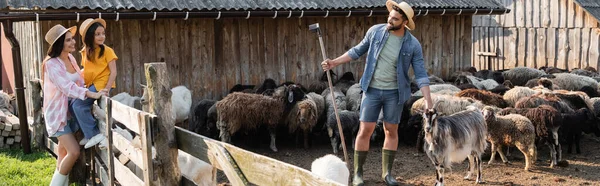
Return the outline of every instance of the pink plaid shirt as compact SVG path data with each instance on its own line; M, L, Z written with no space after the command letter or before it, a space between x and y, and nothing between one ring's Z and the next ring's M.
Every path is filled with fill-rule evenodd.
M63 62L58 58L50 58L44 65L44 98L43 103L44 107L43 110L45 117L46 128L49 136L53 135L58 131L63 131L64 126L66 125L68 110L68 97L80 99L86 99L85 92L86 94L87 89L83 87L84 83L81 71L74 57L69 53L69 58L80 77L76 84L68 78L66 68Z

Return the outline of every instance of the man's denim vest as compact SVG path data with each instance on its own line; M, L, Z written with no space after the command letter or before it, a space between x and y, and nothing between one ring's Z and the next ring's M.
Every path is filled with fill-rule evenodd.
M407 30L406 30L397 63L397 70L399 98L399 104L402 104L411 97L410 80L408 73L410 65L414 68L415 80L419 88L429 85L428 75L424 65L422 49L420 42ZM367 52L366 64L362 78L360 80L360 86L363 91L366 92L372 79L378 57L385 44L390 33L386 28L386 24L378 24L371 27L362 41L357 45L348 51L349 55L354 61Z

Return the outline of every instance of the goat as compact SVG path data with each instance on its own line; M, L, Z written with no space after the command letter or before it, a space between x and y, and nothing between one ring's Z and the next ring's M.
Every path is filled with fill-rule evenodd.
M423 117L423 128L425 135L425 143L423 147L425 152L436 168L436 185L444 185L444 169L450 167L452 163L462 162L465 158L469 158L469 169L467 175L464 179L470 179L473 173L477 168L477 174L476 183L484 183L481 172L481 156L487 147L486 139L487 133L487 128L486 123L482 114L476 107L470 106L465 110L446 116L439 116L435 108L439 102L436 102L433 107L435 109L430 109L420 112Z

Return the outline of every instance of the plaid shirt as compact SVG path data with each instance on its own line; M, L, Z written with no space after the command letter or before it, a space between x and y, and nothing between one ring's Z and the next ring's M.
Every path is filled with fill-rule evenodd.
M58 58L51 58L44 63L44 98L43 103L44 107L43 110L45 117L46 130L47 130L49 136L52 135L58 131L63 131L64 126L66 126L68 111L68 97L82 99L86 99L85 92L86 94L87 89L83 87L84 83L79 66L78 66L74 57L69 53L69 58L71 63L76 70L80 77L76 83L68 78L66 68L63 62Z

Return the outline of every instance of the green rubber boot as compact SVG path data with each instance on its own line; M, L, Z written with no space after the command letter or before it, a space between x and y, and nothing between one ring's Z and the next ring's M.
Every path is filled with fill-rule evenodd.
M367 155L368 151L355 151L354 154L354 170L353 185L356 186L362 186L364 185L363 174L363 164L364 164L367 157Z
M393 163L396 152L397 151L382 149L382 177L387 185L390 186L398 186L398 184L395 178L391 175Z

